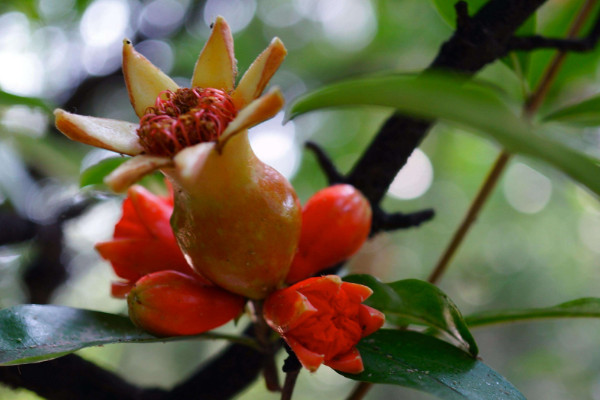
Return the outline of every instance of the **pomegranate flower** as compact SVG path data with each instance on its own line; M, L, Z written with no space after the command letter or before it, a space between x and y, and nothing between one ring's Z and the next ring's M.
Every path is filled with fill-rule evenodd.
M192 155L213 150L221 152L226 142L235 135L244 134L248 128L274 116L283 107L283 98L279 90L275 89L260 97L269 80L278 68L287 53L282 42L277 38L261 53L234 88L237 69L233 49L233 39L228 25L222 17L217 17L210 37L197 60L191 83L191 88L179 88L175 82L134 49L130 41L126 39L123 44L123 72L131 103L140 119L140 125L123 121L72 114L61 109L55 110L57 128L68 137L76 141L128 155L135 156L107 177L106 182L116 192L122 191L145 175L159 168L169 169L174 167L182 181L193 183L192 169L197 168L198 159ZM196 145L209 143L208 147Z
M384 314L361 303L372 294L372 290L366 286L344 282L336 275L323 276L325 277L310 278L273 293L266 300L264 306L264 315L268 324L281 335L296 355L303 366L313 373L322 364L346 373L361 373L364 369L361 357L355 346L361 338L365 337L378 330L386 320Z
M127 197L123 203L123 211L121 219L116 224L112 241L96 243L96 249L104 259L110 261L116 275L124 280L112 283L112 295L116 297L125 297L136 281L148 273L164 270L174 270L203 279L190 268L177 244L169 222L173 209L173 200L172 195L163 197L155 195L141 186L137 185L129 188Z
M217 17L212 32L196 63L190 88L180 88L167 76L134 50L130 42L125 40L123 50L123 71L131 102L140 120L140 124L75 115L62 110L55 110L57 128L70 138L84 143L134 156L106 177L105 181L114 191L123 191L146 174L159 169L170 179L174 188L174 210L171 223L178 244L192 268L215 284L245 297L261 299L283 285L298 243L301 213L297 197L290 183L279 173L256 157L249 144L247 129L275 115L283 106L283 97L277 88L261 96L269 80L283 60L287 50L276 37L258 57L235 86L236 64L233 51L233 40L229 27L223 18Z

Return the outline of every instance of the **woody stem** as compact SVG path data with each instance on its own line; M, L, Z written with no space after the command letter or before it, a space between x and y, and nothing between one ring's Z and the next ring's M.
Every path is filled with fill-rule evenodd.
M268 391L277 392L281 391L281 387L276 364L274 358L276 349L273 343L270 339L271 335L271 330L264 319L262 311L263 302L259 300L252 300L251 302L254 308L255 317L254 326L257 341L261 348L264 354L263 363L263 374Z

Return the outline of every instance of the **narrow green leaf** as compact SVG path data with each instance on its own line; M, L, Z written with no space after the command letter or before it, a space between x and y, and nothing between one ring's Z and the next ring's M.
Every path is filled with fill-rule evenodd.
M551 307L515 310L489 311L478 313L465 317L467 324L472 327L511 322L540 319L559 318L600 318L600 298L581 298Z
M396 282L385 284L370 275L351 275L344 278L345 281L362 284L371 288L374 292L372 296L366 300L365 304L384 312L389 321L399 325L416 324L431 327L446 334L454 339L472 355L476 356L478 352L477 345L456 305L437 287L427 282L414 279L401 280Z
M544 121L554 121L566 123L569 123L580 126L600 126L600 95L595 96L578 103L560 109L544 117Z
M126 157L111 157L101 161L98 163L91 166L83 171L80 176L80 187L91 185L103 185L103 181L105 177L122 164L130 158Z
M69 307L48 305L21 305L0 310L0 366L24 364L42 361L56 358L86 347L115 343L164 342L194 338L215 339L224 339L252 346L253 342L245 338L215 333L206 333L195 336L184 336L168 338L158 338L135 327L131 322L128 317L95 311L79 309Z
M447 76L428 74L416 77L404 75L383 76L347 81L327 86L306 95L293 102L288 110L288 117L292 118L310 111L327 107L369 105L390 107L421 118L445 120L495 140L509 152L526 155L546 162L561 170L575 180L583 184L596 194L600 196L600 161L583 154L555 141L536 134L528 123L515 115L511 110L490 87L474 82L465 84L463 80Z
M41 99L32 97L27 97L16 95L0 90L0 105L5 106L10 106L20 104L35 107L39 107L44 109L47 111L51 111L53 107L45 101Z
M365 369L361 374L342 374L350 379L375 383L392 384L411 388L429 393L442 399L453 400L521 400L526 399L510 382L486 365L453 346L436 338L416 332L382 329L361 341L357 346L362 358Z

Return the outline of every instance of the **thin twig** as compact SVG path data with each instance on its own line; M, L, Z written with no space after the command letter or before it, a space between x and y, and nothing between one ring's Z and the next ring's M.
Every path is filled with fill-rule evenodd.
M367 382L360 382L360 383L356 385L354 389L349 395L346 400L362 400L364 397L366 395L373 385L373 383Z
M450 242L433 271L428 278L429 282L433 283L437 282L446 270L451 260L463 241L468 231L475 221L483 206L486 202L497 183L509 160L510 156L506 151L502 151L487 176L461 223L455 232ZM567 54L565 51L559 51L548 66L536 89L526 103L524 107L523 113L525 117L529 117L535 113L541 105L550 87L556 78L558 71L562 65ZM589 0L583 5L581 10L572 24L567 37L572 38L578 34L583 24L593 8L597 0Z
M284 385L281 395L281 400L291 400L296 381L299 374L301 370L294 370L296 371L291 371L287 373L285 378Z
M458 228L455 232L450 243L443 254L435 268L428 278L429 282L433 283L437 282L446 269L451 259L462 242L469 229L472 225L496 184L510 157L508 153L502 151L496 160L486 179L481 187Z
M559 70L563 64L568 53L564 51L559 51L552 60L541 79L537 89L530 98L526 105L525 114L529 116L533 114L541 105L551 85L554 81ZM585 21L589 16L597 2L597 0L587 0L582 7L572 24L567 34L567 38L573 38L579 33L583 26Z
M286 345L285 348L288 354L288 358L284 361L283 370L286 374L286 376L281 396L281 400L291 400L292 396L295 386L297 378L301 370L302 366L294 352Z

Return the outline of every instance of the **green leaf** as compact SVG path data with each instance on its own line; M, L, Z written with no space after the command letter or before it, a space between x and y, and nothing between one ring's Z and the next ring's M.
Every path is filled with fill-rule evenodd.
M455 340L470 353L475 357L478 352L477 345L456 305L437 287L427 282L414 279L408 279L386 284L382 283L370 275L351 275L344 278L345 281L361 284L370 287L374 293L364 303L385 313L388 320L392 319L398 325L416 324L431 327L446 334Z
M528 320L556 318L600 318L600 298L582 298L551 307L515 310L491 311L482 312L470 315L465 318L467 324L471 327Z
M554 121L573 124L581 126L600 126L600 95L596 95L596 96L558 110L542 118L546 121Z
M481 362L453 346L438 339L417 332L382 329L359 342L357 346L362 358L365 369L361 374L341 374L348 378L360 381L398 385L426 392L442 399L453 400L497 400L526 399L517 389L503 377Z
M393 75L372 77L342 82L324 87L306 95L293 102L288 110L288 119L310 111L327 107L369 105L390 107L421 118L445 120L471 130L485 137L494 139L509 152L526 155L549 163L584 185L600 196L600 161L572 149L564 145L535 133L530 125L514 113L489 86L472 82L465 84L463 80L453 77L434 74L416 76L412 75Z
M54 108L42 99L31 97L26 97L12 94L0 90L0 105L5 106L10 106L20 104L35 107L39 107L45 109L46 111L50 111Z
M0 366L23 364L44 361L62 356L86 347L115 343L163 342L195 338L218 339L225 339L252 346L253 342L243 338L215 333L206 333L195 336L184 336L168 338L158 338L135 327L131 322L128 317L95 311L79 309L69 307L48 305L20 305L0 310Z
M103 185L103 181L105 177L122 164L130 158L126 157L111 157L101 161L98 163L91 166L83 171L80 176L80 187L91 185Z

